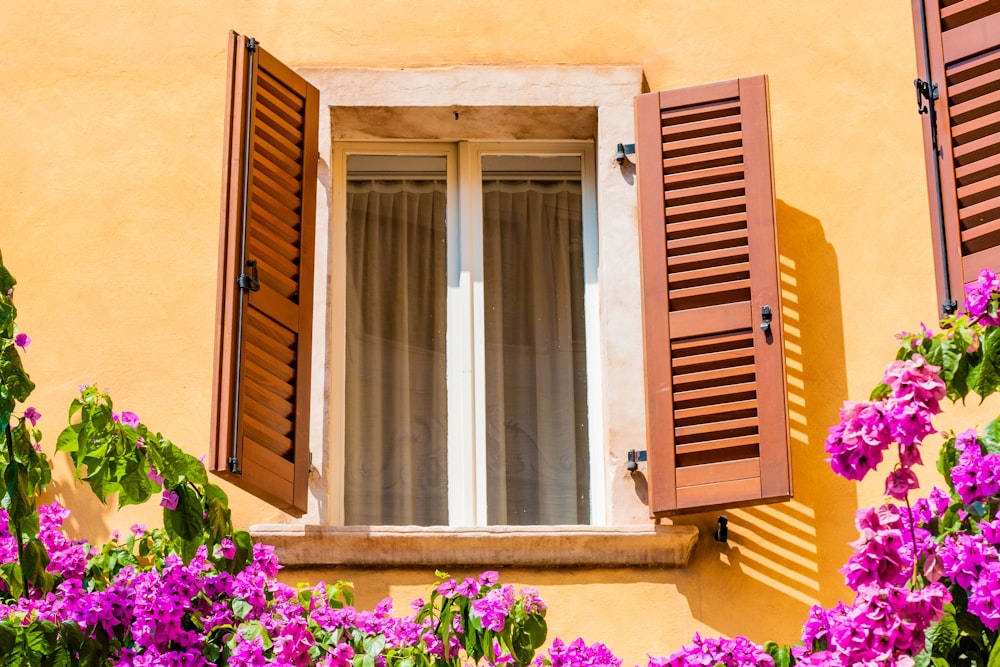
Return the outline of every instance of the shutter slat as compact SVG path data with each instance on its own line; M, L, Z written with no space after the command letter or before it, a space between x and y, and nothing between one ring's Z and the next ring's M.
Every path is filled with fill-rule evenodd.
M300 193L295 190L291 190L265 170L259 167L263 165L255 164L251 171L252 184L254 188L259 188L275 201L294 212L300 208L301 202Z
M756 398L756 384L752 382L730 382L726 386L686 390L675 388L674 402L677 409L682 409L694 405L700 405L714 403L727 403Z
M759 437L756 433L752 435L740 436L715 440L705 440L700 442L688 444L681 444L676 447L678 457L682 459L696 459L703 458L706 454L713 455L719 452L747 452L747 457L756 457Z
M291 514L306 512L309 463L309 417L315 230L316 170L318 119L318 91L259 46L252 52L247 49L248 39L231 33L226 135L226 162L220 243L219 299L216 350L217 374L213 390L212 470ZM244 259L256 261L259 291L241 291L236 278L245 272ZM247 108L252 113L249 145L243 144L247 129ZM243 192L246 167L249 192ZM247 210L241 208L246 196Z
M668 207L703 201L743 197L745 193L744 183L742 179L725 181L683 188L667 188L666 201Z
M760 475L760 459L745 459L736 461L686 467L678 471L678 486L694 486L728 481L732 480L759 479Z
M262 143L268 148L272 149L271 154L279 154L284 156L289 160L296 163L301 161L302 156L301 147L298 145L289 141L278 132L275 128L268 124L261 122L264 119L258 118L258 122L254 126L254 138L255 143Z
M973 227L969 227L962 232L962 243L967 255L980 252L1000 243L1000 201L989 201L981 205L992 205L993 209L980 214L991 218Z
M656 515L728 504L785 498L790 494L784 360L778 287L773 190L771 175L766 78L754 78L638 96L636 104L647 400L647 422L651 512ZM767 334L757 326L762 306L772 308L771 331Z
M664 175L670 175L700 171L721 166L742 164L743 151L739 146L730 148L724 148L687 155L665 157L662 161Z
M690 122L670 122L670 117L664 118L669 123L665 123L662 129L662 134L664 141L679 142L713 135L730 134L740 134L741 120L737 112L696 120Z
M668 271L673 275L688 271L698 270L709 267L746 262L748 257L748 249L744 246L736 246L734 247L725 247L702 252L695 252L670 256L667 262Z
M758 500L764 495L759 478L752 478L688 487L680 487L677 491L677 497L678 505L685 508L706 508L744 503Z
M669 313L669 324L675 335L683 337L699 335L709 328L719 331L731 331L739 329L747 329L753 326L750 309L750 302L743 302L718 305L700 308L674 311Z
M692 252L708 252L714 249L747 246L747 233L745 228L731 231L711 233L674 240L667 240L667 247L668 255L672 256Z
M746 214L744 210L739 212L684 222L671 223L666 225L666 234L668 240L681 238L737 229L746 229Z
M748 416L752 413L755 414L757 409L757 402L754 398L745 400L719 404L715 403L696 407L675 409L675 421L680 426L709 418L731 418L735 416Z
M738 131L717 134L706 137L699 137L671 142L665 145L663 155L669 158L696 155L701 155L729 149L742 147L742 133Z
M664 174L664 187L669 190L672 188L679 189L714 183L737 180L742 178L743 170L741 164L731 164L705 169L669 174Z
M707 283L718 283L749 279L749 261L743 261L688 271L681 274L673 274L671 282L672 288L668 293L668 299L675 299L675 292L679 296L683 290L697 288Z
M952 27L945 26L945 30L941 36L942 50L946 62L953 62L971 55L980 53L996 47L997 37L1000 33L1000 4L993 0L987 0L983 17L965 22L958 22ZM933 18L935 12L929 12L929 18Z
M998 173L978 181L974 181L967 185L960 186L957 191L960 206L966 206L988 200L989 199L1000 197L1000 171Z

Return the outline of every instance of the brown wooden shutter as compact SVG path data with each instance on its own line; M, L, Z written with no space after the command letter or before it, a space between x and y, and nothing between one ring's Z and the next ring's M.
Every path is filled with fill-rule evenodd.
M766 77L760 76L678 90L645 94L636 98L638 176L648 428L649 503L653 515L788 498L791 494L782 321L779 296L767 85ZM761 329L764 306L771 310L769 331Z
M928 113L923 122L939 296L945 300L945 282L942 252L946 253L950 296L960 303L964 297L964 284L975 281L982 268L1000 269L1000 0L911 0L914 16L919 77L927 82L929 60L931 81L937 85L939 97L935 104L939 150L935 153ZM935 159L940 172L942 226L938 219Z
M310 458L308 442L318 121L318 91L251 40L231 32L230 39L217 317L211 469L273 504L295 514L306 512Z

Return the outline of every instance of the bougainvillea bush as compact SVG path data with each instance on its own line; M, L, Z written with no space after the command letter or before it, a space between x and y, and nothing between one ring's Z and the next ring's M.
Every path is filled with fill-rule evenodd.
M32 339L17 329L13 279L0 260L0 610L0 665L328 665L336 667L456 667L473 664L549 667L620 667L621 662L604 644L554 639L544 653L535 655L546 639L545 605L534 589L502 585L494 571L458 582L442 572L428 599L412 601L408 615L394 614L391 598L369 611L356 610L348 583L292 588L276 580L279 565L272 550L232 526L226 493L210 482L201 462L146 426L132 411L115 411L110 396L91 385L82 386L54 448L71 456L76 474L103 502L113 498L119 505L160 501L164 528L149 530L138 524L99 547L67 538L61 527L69 510L40 500L51 478L51 463L41 448L40 413L27 402L34 387L20 360ZM693 642L666 658L650 657L648 667L725 666L1000 666L1000 418L979 431L944 434L936 465L948 487L914 499L925 441L938 434L932 423L944 400L965 400L970 393L984 398L1000 390L1000 278L988 270L969 288L964 312L943 321L940 334L926 329L900 335L900 351L867 401L846 403L824 446L834 473L858 481L883 467L887 504L857 513L860 536L843 571L854 601L810 611L798 646L758 645L745 638L693 638Z

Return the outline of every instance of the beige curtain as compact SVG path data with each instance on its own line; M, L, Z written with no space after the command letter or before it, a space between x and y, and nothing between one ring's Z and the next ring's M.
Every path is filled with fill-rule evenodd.
M363 525L447 524L446 270L446 188L443 181L378 180L347 183L347 296L345 494L345 523Z
M489 181L483 185L484 222L483 227L485 310L488 513L489 524L544 525L589 523L589 462L582 232L580 184L575 182Z

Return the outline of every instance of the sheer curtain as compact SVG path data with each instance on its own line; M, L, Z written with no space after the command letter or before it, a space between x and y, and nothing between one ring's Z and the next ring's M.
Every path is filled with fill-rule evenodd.
M347 298L345 492L345 523L364 525L447 524L446 277L446 187L444 181L374 180L347 183Z
M483 182L483 237L485 309L488 518L489 524L532 525L589 523L589 466L581 192L578 181L496 181Z

